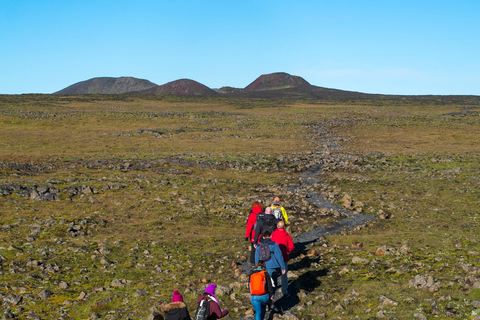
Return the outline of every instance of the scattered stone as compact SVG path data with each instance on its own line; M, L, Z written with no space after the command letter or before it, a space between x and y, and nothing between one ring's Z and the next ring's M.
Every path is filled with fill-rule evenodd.
M480 308L480 300L475 300L471 302L471 305L476 308Z
M88 319L91 320L95 320L100 319L100 315L96 312L95 312L91 315L90 315Z
M109 265L113 264L110 260L103 256L100 259L100 263L104 265Z
M53 292L49 290L45 290L45 289L41 291L38 294L39 297L43 300L48 300L48 299L52 294L53 296Z
M16 251L14 250L22 252L23 250L23 249L15 245L11 245L6 249L9 251Z
M6 303L13 305L17 305L22 301L23 297L20 295L8 294L7 296L3 298L3 301Z
M363 248L363 243L361 242L353 242L352 245L353 247L358 248Z
M216 290L216 294L221 295L228 295L232 292L232 288L228 286L224 285L217 285Z
M76 299L80 301L85 299L86 298L86 294L83 290Z
M397 306L399 303L398 302L386 297L382 295L381 297L380 295L379 302L385 305L390 305Z
M5 309L4 312L3 319L14 319L15 317L15 316L9 309Z
M137 297L146 296L147 294L146 290L144 289L139 289L135 291L135 296Z
M435 292L438 291L441 285L441 282L434 279L433 276L416 275L416 276L410 279L408 285L417 289L427 289L431 292Z
M365 258L357 257L359 256L354 256L352 259L352 264L366 264L370 263L370 260Z
M123 287L125 286L120 280L115 278L115 279L112 280L111 285L113 287Z
M424 315L420 313L415 313L413 316L418 319L421 320L428 320L428 318Z
M334 309L336 311L341 311L345 310L345 307L341 304L337 304Z

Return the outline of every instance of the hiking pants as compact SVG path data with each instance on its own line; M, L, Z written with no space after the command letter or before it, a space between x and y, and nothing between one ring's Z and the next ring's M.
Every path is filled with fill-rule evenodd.
M268 268L266 269L269 275L273 282L274 286L273 290L276 291L278 284L278 278L277 280L279 273L280 268L274 268L270 269ZM281 271L280 272L281 274Z
M253 243L251 243L251 250L250 257L250 261L254 266L255 264L255 256L256 248L255 248Z
M263 320L266 313L266 307L270 297L268 293L267 294L261 295L252 295L251 298L251 302L255 311L255 320Z
M288 264L289 263L285 262L285 274L282 274L281 279L282 285L281 283L282 289L282 293L285 295L289 294L288 293L288 279L287 275L288 271Z

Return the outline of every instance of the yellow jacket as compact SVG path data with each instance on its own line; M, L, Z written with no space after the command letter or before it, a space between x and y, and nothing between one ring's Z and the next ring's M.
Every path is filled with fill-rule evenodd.
M284 224L288 224L288 216L285 209L281 206L280 207L282 213L283 219L283 221L286 223ZM277 208L279 207L275 206L272 205L271 207L272 211Z

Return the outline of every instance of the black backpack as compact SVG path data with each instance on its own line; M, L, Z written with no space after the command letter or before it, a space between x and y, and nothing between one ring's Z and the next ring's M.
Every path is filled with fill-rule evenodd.
M266 232L264 231L269 231L272 235L273 231L275 231L278 220L272 215L265 215L261 218L263 218L263 226L261 234L262 233Z
M206 320L210 315L210 303L208 302L212 301L212 300L205 296L199 303L194 317L193 320Z
M258 251L260 260L267 261L269 261L271 258L271 251L267 242L265 241L261 241L258 246Z

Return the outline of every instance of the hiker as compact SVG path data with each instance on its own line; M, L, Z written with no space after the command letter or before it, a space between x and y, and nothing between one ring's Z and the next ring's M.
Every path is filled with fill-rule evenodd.
M265 207L265 213L261 213L257 215L257 221L255 227L254 239L253 243L256 244L259 242L259 238L267 231L271 234L276 229L276 225L278 221L272 214L271 208L267 207L266 209Z
M283 206L281 206L279 197L275 197L274 202L271 206L272 212L273 215L279 220L283 220L286 226L287 224L288 226L288 216L286 211Z
M183 301L183 296L175 289L172 298L172 302L163 306L162 306L161 310L165 313L165 320L191 320L188 310L187 305Z
M229 309L225 309L223 310L220 308L218 300L215 294L216 284L211 284L207 286L204 293L198 297L197 303L198 305L196 313L194 319L196 319L199 312L201 302L204 301L204 303L208 302L208 317L200 319L214 320L219 319L225 317L229 313Z
M257 264L261 260L265 261L266 269L269 275L273 280L275 288L276 291L278 274L280 269L282 275L286 273L285 266L282 253L277 243L271 240L271 232L267 231L263 233L263 238L257 246L256 244L255 260Z
M251 272L249 278L249 284L251 296L251 302L255 311L255 320L263 320L266 312L266 308L267 304L271 303L273 299L273 294L272 281L266 269L265 263L263 260L259 260L255 267Z
M282 291L283 295L288 295L288 276L287 278L288 268L289 255L295 248L291 237L288 233L284 228L286 224L282 221L277 222L277 229L273 232L271 236L271 240L277 243L282 253L285 265L285 273L281 275L282 283Z
M263 206L259 199L252 204L252 209L250 214L249 215L247 222L245 237L245 241L249 241L250 239L251 245L250 261L252 265L255 264L255 253L254 240L255 232L254 227L257 220L257 215L263 211Z

